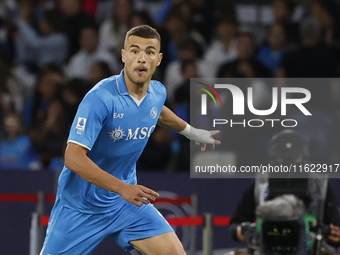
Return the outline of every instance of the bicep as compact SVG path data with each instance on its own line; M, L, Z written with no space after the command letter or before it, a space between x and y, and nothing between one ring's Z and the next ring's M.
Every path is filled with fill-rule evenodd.
M83 146L80 145L73 142L68 142L67 145L65 152L65 166L72 170L74 170L76 167L80 162L84 162L84 160L87 156L86 155L89 150Z

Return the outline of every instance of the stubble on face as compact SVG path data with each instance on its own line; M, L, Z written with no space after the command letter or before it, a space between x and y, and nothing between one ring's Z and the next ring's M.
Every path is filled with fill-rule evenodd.
M143 38L135 36L130 36L125 43L124 47L123 56L123 61L125 65L124 69L128 79L133 83L139 87L142 87L151 80L151 78L156 68L160 63L162 56L160 52L160 44L158 40L154 38Z

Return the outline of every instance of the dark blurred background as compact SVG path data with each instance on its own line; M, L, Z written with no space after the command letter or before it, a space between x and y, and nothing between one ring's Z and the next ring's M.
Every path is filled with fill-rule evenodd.
M299 130L310 144L312 162L339 163L340 147L340 40L340 9L338 0L278 0L272 1L176 0L1 0L0 5L0 146L1 192L35 192L39 190L55 192L55 180L63 165L63 156L69 129L79 103L84 95L100 80L119 73L123 67L120 57L126 31L135 25L148 24L158 29L162 39L163 61L153 77L164 83L168 93L166 105L182 118L189 121L189 92L190 78L257 78L334 78L332 83L314 88L313 121L302 124ZM136 167L140 173L140 182L157 190L167 190L182 195L199 194L199 213L210 211L216 214L231 215L239 199L250 180L194 180L189 178L189 140L158 126L153 133ZM1 228L0 254L28 254L29 223L33 205L0 203L0 213L7 226ZM223 148L234 155L240 164L253 164L267 160L267 145L270 137L281 129L277 128L260 128L255 131L246 129L241 132L232 133L230 143L226 143ZM265 108L271 96L269 87L257 86L257 106ZM221 234L217 234L216 247L227 247L234 246L225 229L219 228Z

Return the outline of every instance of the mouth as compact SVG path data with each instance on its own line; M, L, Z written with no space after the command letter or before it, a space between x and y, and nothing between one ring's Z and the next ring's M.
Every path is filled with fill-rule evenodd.
M139 75L141 75L147 72L147 69L144 67L139 67L135 69L135 72Z

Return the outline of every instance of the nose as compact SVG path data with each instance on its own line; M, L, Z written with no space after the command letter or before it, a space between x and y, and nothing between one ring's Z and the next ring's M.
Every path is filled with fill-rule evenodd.
M138 54L138 58L137 61L138 59L138 64L145 64L146 62L146 54L142 51Z

